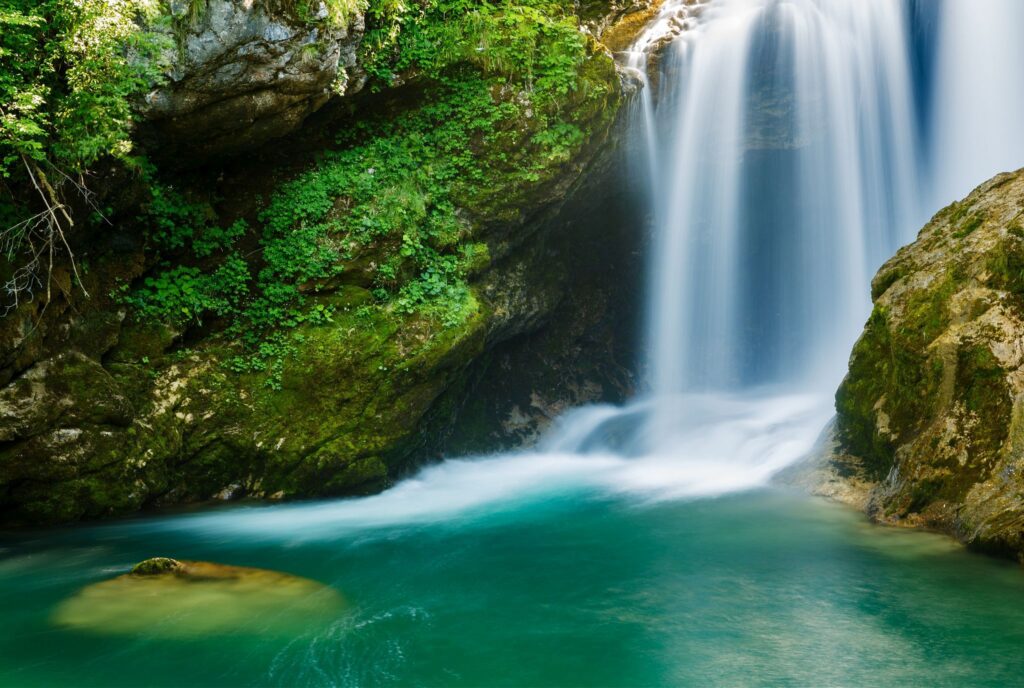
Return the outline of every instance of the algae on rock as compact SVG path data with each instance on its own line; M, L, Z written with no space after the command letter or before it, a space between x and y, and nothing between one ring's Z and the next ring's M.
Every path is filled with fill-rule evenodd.
M471 369L489 350L543 326L564 297L566 284L549 276L560 268L545 247L558 210L603 147L622 101L622 88L612 60L598 44L584 41L574 77L578 87L559 94L544 113L532 106L527 84L496 75L464 77L477 67L453 64L432 75L406 74L402 87L341 104L293 139L266 146L250 159L180 177L176 183L185 196L200 198L201 211L175 209L174 218L199 218L194 228L171 222L172 242L156 240L152 215L138 214L139 199L129 194L111 230L83 249L89 300L62 289L48 305L27 304L0 323L0 520L9 523L46 523L107 516L153 506L244 496L275 498L363 493L381 488L436 450L476 379ZM410 212L362 244L350 231L357 195L348 187L330 188L315 218L306 210L268 220L267 210L290 189L305 203L303 176L315 176L375 136L421 136L405 127L404 114L448 107L431 94L452 79L491 100L498 117L492 136L475 130L464 151L480 176L452 179L442 200L426 193L427 212L454 219L457 231L417 240L419 205L364 206L367 212ZM197 295L194 278L185 292L183 279L213 275L228 261L240 262L249 278L236 300L190 301L172 309L143 308L145 294ZM272 242L279 238L309 238L328 269L312 276L299 253ZM458 287L458 312L435 309L436 288ZM373 167L359 170L366 181L387 176ZM220 238L201 251L194 244L212 232ZM281 272L272 270L282 255L289 261Z
M851 355L849 373L837 393L837 447L830 461L844 473L872 482L868 510L879 521L944 530L977 549L1024 557L1024 295L1024 170L997 176L936 215L909 246L903 248L879 270L872 284L874 310Z

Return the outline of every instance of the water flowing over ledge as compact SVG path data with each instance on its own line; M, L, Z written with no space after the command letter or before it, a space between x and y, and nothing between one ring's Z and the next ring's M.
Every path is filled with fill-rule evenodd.
M1024 629L1024 580L1016 566L968 555L942 535L873 528L854 512L781 490L756 490L811 449L833 411L833 392L855 332L867 314L868 276L937 206L1002 168L1024 163L1024 49L1006 34L1024 25L1024 3L1017 0L667 0L651 29L624 58L644 87L632 105L630 165L650 192L653 242L650 273L648 382L640 397L624 407L596 406L571 411L534 450L443 461L373 497L226 509L21 535L0 545L0 598L7 632L0 636L0 685L452 685L740 685L1005 686L1020 683ZM183 586L184 580L124 580L132 563L157 555L223 562L298 575L283 600L269 599L260 585L268 570L191 588L185 598L145 607L149 585Z
M617 493L645 500L704 497L757 487L808 452L833 412L832 393L842 376L850 347L868 313L870 276L920 225L934 197L960 189L964 175L934 179L922 167L932 159L948 159L941 169L957 169L962 157L973 174L989 174L1011 159L1024 160L1024 138L1013 126L1024 119L1024 102L1004 101L1017 118L1001 116L981 127L982 113L962 106L963 96L974 92L985 103L1021 78L1010 46L970 51L997 24L1024 25L1024 5L1005 0L966 3L949 0L926 8L882 0L711 0L697 3L669 0L623 60L642 86L628 121L632 165L649 191L653 241L648 298L648 383L641 397L622 408L594 407L567 414L537 450L500 456L451 460L430 468L378 496L321 504L240 510L167 521L165 526L279 538L316 537L355 529L435 523L567 493ZM981 149L971 145L980 127L1010 143ZM911 19L922 11L933 18L916 34ZM932 93L914 80L944 84ZM970 79L968 68L988 74L987 79Z

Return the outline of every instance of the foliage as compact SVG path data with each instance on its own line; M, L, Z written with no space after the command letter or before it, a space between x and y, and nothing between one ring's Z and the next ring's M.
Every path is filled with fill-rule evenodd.
M235 372L266 371L270 386L279 386L283 360L294 348L294 329L302 324L330 321L334 310L311 296L346 282L346 269L368 274L376 304L366 317L426 317L447 328L461 324L476 308L466 276L488 260L486 246L473 239L479 227L465 211L484 212L496 194L507 208L513 195L536 184L575 153L584 142L584 132L558 106L581 87L580 68L586 58L586 45L571 16L555 5L433 1L421 6L373 1L367 11L371 23L363 62L384 86L397 71L420 70L424 86L417 106L386 119L364 118L352 123L316 164L276 189L258 214L248 239L260 256L253 271L224 267L240 255L236 245L249 227L219 222L209 204L191 202L169 187L156 187L146 220L152 242L164 253L190 251L187 268L170 263L129 297L141 315L197 323L209 315L225 319L227 334L249 350L228 363ZM230 274L247 283L244 291L224 282Z
M225 228L218 224L218 215L209 203L192 202L172 186L154 183L149 186L150 195L145 214L138 219L147 229L147 234L157 249L164 252L178 250L189 246L197 258L206 258L221 250L229 247L249 229L244 219L240 219Z
M103 156L127 157L133 148L130 138L132 115L129 98L161 78L161 64L157 58L167 42L160 34L138 30L138 21L155 18L160 8L154 0L51 0L42 3L31 0L2 0L0 7L0 104L0 175L7 179L20 172L22 156L36 162L52 164L70 173L81 173Z
M249 264L236 253L231 253L214 272L205 273L196 267L179 265L145 279L142 286L128 299L129 303L137 307L144 317L166 320L195 321L201 324L204 314L211 313L220 316L227 316L237 312L248 294Z
M90 167L106 157L133 164L131 133L133 118L130 98L160 79L163 66L159 58L168 44L160 34L140 30L141 22L157 18L160 8L155 0L0 0L0 216L5 220L0 229L0 243L5 259L12 264L23 261L3 286L14 303L47 280L55 252L71 252L66 234L75 224L71 196L90 203L92 196L85 179Z
M542 108L557 108L559 100L576 87L579 68L585 58L585 38L578 30L575 16L568 12L565 4L540 0L511 0L492 2L477 0L428 0L424 2L407 2L403 0L372 0L367 9L369 27L363 45L363 66L379 87L391 84L398 74L413 70L435 77L451 65L462 62L475 65L487 73L521 81L534 96L535 104Z

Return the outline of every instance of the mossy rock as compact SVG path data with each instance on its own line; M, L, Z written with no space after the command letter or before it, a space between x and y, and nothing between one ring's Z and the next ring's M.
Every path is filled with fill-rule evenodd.
M89 291L97 295L89 312L75 304L52 304L46 329L28 344L18 341L40 313L28 310L0 328L0 340L14 350L0 381L0 467L0 523L37 524L106 517L158 506L219 499L226 495L279 498L359 494L380 489L430 457L423 438L444 435L471 390L468 370L493 348L542 326L562 299L566 285L544 242L560 207L601 152L624 99L614 61L601 46L589 40L578 66L578 88L568 89L545 115L527 106L530 91L522 80L478 72L469 83L480 83L504 115L497 130L477 132L471 142L473 158L481 161L481 179L456 174L446 206L458 230L431 238L430 249L458 259L458 298L449 310L380 297L380 271L406 239L401 232L389 232L354 248L330 231L318 239L338 250L336 271L269 285L297 295L284 314L241 332L230 314L204 306L203 313L147 311L129 298L151 277L178 266L204 271L225 257L154 247L139 216L138 202L118 213L115 234L132 237L120 253L111 248L90 256ZM270 198L299 176L319 167L348 125L360 126L358 110L345 121L326 117L301 136L272 147L243 166L205 170L173 183L208 200L227 224L243 218L251 229L233 245L255 283L269 263L257 226ZM440 86L423 75L408 74L408 88L387 95L386 103L403 103L371 114L399 124L400 113L436 105ZM565 145L548 146L537 136L556 120L574 133ZM423 267L403 259L389 288L398 290ZM343 197L328 197L325 227L351 208ZM476 67L452 64L449 76L462 78ZM327 315L315 323L302 308L319 306ZM262 344L286 353L262 355Z
M873 283L874 310L852 353L848 375L837 392L837 457L852 456L859 477L877 483L870 509L880 519L941 529L989 551L1024 554L1018 525L1024 521L1024 454L1014 430L1024 394L1024 245L1014 229L1024 215L1024 170L999 176L979 187L967 198L939 212L916 239L880 269Z
M245 635L292 637L315 626L331 624L346 607L345 599L333 588L309 579L276 571L198 561L181 561L165 558L155 558L139 563L130 573L88 585L60 603L55 609L52 621L56 626L90 634L156 638L201 638L206 636Z
M186 571L185 565L181 562L174 559L163 557L154 557L143 561L135 565L131 570L131 575L142 576L159 575L169 573L181 574Z

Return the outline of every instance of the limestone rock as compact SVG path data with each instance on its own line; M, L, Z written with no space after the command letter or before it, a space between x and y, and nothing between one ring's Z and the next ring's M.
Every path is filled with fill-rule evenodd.
M296 3L267 0L207 0L198 17L189 16L192 3L172 2L171 7L177 52L166 57L172 66L167 83L146 95L139 107L142 116L155 128L160 148L186 151L190 163L212 155L249 149L297 129L308 115L320 108L335 93L351 94L361 89L366 79L357 62L357 51L365 27L362 14L355 12L345 18L332 17L325 3L320 1L313 16L299 16Z
M997 176L936 215L913 242L882 267L873 282L874 311L852 353L849 372L837 394L837 448L831 460L849 476L874 482L867 510L880 521L944 530L977 548L1014 556L1024 555L1024 170Z

